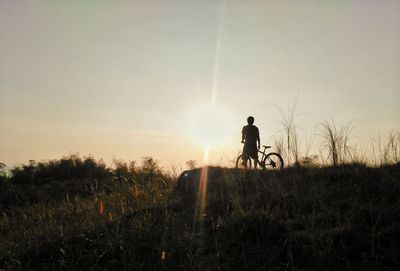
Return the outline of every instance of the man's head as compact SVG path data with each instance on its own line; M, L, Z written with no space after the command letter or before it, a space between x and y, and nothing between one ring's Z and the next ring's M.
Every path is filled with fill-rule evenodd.
M247 118L247 122L250 126L251 125L254 123L254 117L250 116Z

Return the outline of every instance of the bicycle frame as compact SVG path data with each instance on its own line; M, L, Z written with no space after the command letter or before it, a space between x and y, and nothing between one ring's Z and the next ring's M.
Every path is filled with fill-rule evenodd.
M247 169L247 164L246 160L250 160L249 168L251 168L251 160L255 161L254 162L254 168L256 168L259 164L261 168L266 169L282 169L284 165L283 160L279 153L271 152L267 153L267 149L272 147L263 145L263 149L262 151L258 150L256 151L261 154L261 159L253 159L242 153L237 159L236 162L236 167L238 167L240 163L246 167Z
M267 146L263 145L263 151L258 150L258 153L262 154L261 159L253 159L253 161L255 161L260 167L265 168L265 163L261 162L264 161L265 157L267 156L266 151L269 148L271 148L271 146Z
M266 155L266 150L269 148L271 148L271 146L263 146L264 150L262 151L258 150L258 152L262 154L262 156L260 160L263 161L265 158L267 154Z

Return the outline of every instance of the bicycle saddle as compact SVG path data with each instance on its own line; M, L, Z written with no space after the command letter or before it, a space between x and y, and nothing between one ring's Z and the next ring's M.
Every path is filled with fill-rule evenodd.
M263 145L264 148L271 148L271 146L269 146Z

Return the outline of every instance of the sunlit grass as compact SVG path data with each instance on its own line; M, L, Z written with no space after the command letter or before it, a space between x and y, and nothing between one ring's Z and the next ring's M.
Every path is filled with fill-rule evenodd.
M269 269L286 270L287 265L295 269L334 270L337 265L354 268L396 269L399 265L396 248L400 245L395 237L399 230L400 188L397 178L399 174L399 164L370 169L364 164L343 165L339 167L301 167L285 169L281 172L243 171L233 169L208 167L186 172L178 179L159 168L154 160L147 158L141 167L120 162L110 173L111 180L101 179L52 181L45 184L33 179L37 190L53 191L49 187L63 191L75 183L86 183L82 186L76 186L61 198L55 192L54 197L41 198L31 203L5 206L3 201L8 197L1 197L0 238L0 269L168 269L180 270L199 269ZM23 188L28 188L31 184L12 185L3 183L1 188L6 188L29 201L28 195L19 194Z

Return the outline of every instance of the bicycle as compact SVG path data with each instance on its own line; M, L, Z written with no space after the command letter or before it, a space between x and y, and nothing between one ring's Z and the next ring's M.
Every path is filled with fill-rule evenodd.
M277 153L273 152L269 153L265 153L268 148L271 148L271 146L267 146L263 145L264 150L262 151L258 150L259 153L262 154L261 160L256 159L257 164L260 165L261 168L265 170L280 170L283 168L284 164L282 157ZM237 159L236 162L236 168L250 169L252 166L252 159L246 155L242 154L240 154Z

